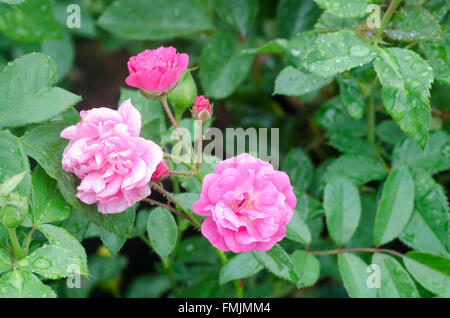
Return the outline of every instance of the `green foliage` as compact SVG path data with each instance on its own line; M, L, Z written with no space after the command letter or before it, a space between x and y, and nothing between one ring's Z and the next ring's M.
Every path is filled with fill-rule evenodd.
M449 93L449 2L445 0L372 1L368 0L113 0L95 1L73 0L0 0L0 297L94 297L106 293L116 297L403 297L450 297L450 252L448 187L450 166ZM260 144L263 131L259 131L258 145L279 160L280 179L288 176L297 202L287 226L277 233L286 235L270 250L236 254L218 250L200 232L205 216L195 215L192 206L200 197L200 191L221 158L204 155L212 163L176 163L168 156L177 145L171 137L175 129L158 99L147 99L139 90L127 87L124 81L129 56L162 46L172 46L189 56L189 67L167 98L178 126L189 131L197 149L199 132L188 111L197 95L205 95L214 105L214 118L203 128L219 127L225 136L203 141L203 148L228 140L227 128L278 128L279 139ZM80 122L78 111L103 106L115 109L129 98L142 117L140 136L162 146L165 163L172 173L159 182L153 186L150 200L139 202L120 214L99 214L96 205L83 204L76 195L80 179L62 169L61 158L68 141L60 137L62 129ZM382 26L373 30L366 22L371 4L379 5L384 18ZM80 5L81 28L68 26L69 4ZM68 288L65 281L81 273L81 288ZM259 209L257 199L244 206ZM277 189L289 196L288 189ZM255 147L246 143L246 151Z
M55 116L67 109L82 99L78 96L58 87L51 87L56 83L57 75L57 71L55 63L48 57L38 53L32 53L16 60L4 68L0 76L0 125L7 127L17 127L32 123L42 122Z
M374 228L374 244L377 246L385 244L398 236L402 231L408 222L412 213L414 204L414 183L408 168L400 165L391 172L383 186L382 192L377 211Z
M395 258L386 254L375 253L372 259L372 263L378 265L380 268L380 288L377 289L378 296L382 298L416 298L420 296L414 282L407 272Z
M238 39L230 33L224 32L218 32L203 46L200 62L201 67L199 73L200 81L207 95L218 99L228 97L245 78L250 68L253 58L251 55L240 55L243 50L252 46L254 42L250 39L244 43L240 43Z
M408 270L419 283L431 292L444 297L449 297L450 293L450 259L445 257L435 255L421 252L410 252L405 255L404 262Z
M98 21L99 25L106 30L115 34L121 37L139 40L155 40L166 39L214 29L210 18L207 14L207 9L202 0L196 0L188 2L172 0L116 0L104 11Z
M260 271L263 267L254 256L250 253L242 253L235 256L228 261L221 269L219 279L220 284L224 284L228 282L236 279L240 279L250 277L254 275Z
M177 225L173 216L168 210L158 207L153 210L150 214L147 225L147 229L150 242L156 253L162 258L166 258L173 250L175 246L177 240L178 232Z
M369 288L368 283L367 285L368 280L366 271L367 265L361 258L353 254L348 253L338 254L338 266L340 274L343 280L344 285L349 295L354 298L376 298L376 288Z
M346 178L336 178L326 183L324 194L324 206L328 230L335 243L339 245L347 243L353 235L358 225L361 213L361 205L358 190L352 182Z
M398 123L403 131L413 137L416 142L424 149L427 141L430 122L431 118L429 102L429 92L433 78L433 68L415 52L401 48L388 48L386 49L380 49L380 52L374 63L374 68L383 87L381 92L384 106L387 111Z

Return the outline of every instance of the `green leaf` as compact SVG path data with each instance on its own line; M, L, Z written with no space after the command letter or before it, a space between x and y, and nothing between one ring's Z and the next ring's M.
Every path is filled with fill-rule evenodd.
M57 245L43 245L25 258L21 260L17 263L17 267L20 269L32 272L38 274L43 277L49 279L57 279L68 276L78 270L76 267L79 268L81 274L86 275L88 274L87 269L83 267L83 261L80 256L79 256L71 250Z
M407 6L402 8L397 12L395 14L390 24L389 28L385 30L386 34L391 38L395 40L405 41L424 40L438 40L441 38L442 34L440 26L438 22L429 11L420 6Z
M362 40L352 31L345 30L331 33L320 34L315 41L315 48L307 57L307 66L310 71L325 77L330 77L342 72L358 66L369 63L378 55L373 46L368 44Z
M26 174L15 189L14 192L17 192L23 196L27 196L31 185L31 178L29 172L29 162L24 150L17 138L8 131L0 130L0 148L6 150L0 152L0 184L19 173L26 171Z
M357 155L342 155L332 162L326 169L324 180L330 180L337 176L343 176L349 178L354 184L359 185L376 180L383 180L387 173L386 168L377 160L369 156Z
M315 256L311 254L301 250L297 250L291 256L293 264L296 270L299 274L302 279L302 286L306 287L314 285L318 279L320 275L320 264L318 260Z
M429 10L439 22L443 20L450 9L450 3L446 0L430 0L425 2L425 8Z
M314 117L315 122L322 128L331 128L335 125L345 120L346 117L348 117L347 112L343 103L342 102L341 97L337 96L320 105L319 109L316 113Z
M3 298L55 298L56 296L55 292L48 286L43 283L34 275L25 271L19 271L15 270L17 271L12 271L4 275L0 278L0 297Z
M282 170L286 172L289 177L293 187L296 189L306 190L309 186L312 181L314 171L314 167L310 159L304 150L300 148L292 148L289 152L284 158L281 164Z
M301 32L291 40L286 43L285 47L283 46L284 51L287 59L291 64L297 68L306 68L307 66L306 61L307 55L315 49L315 42L318 34L311 32Z
M404 136L403 132L402 131L396 122L392 120L385 120L381 122L376 126L376 133L379 138L383 141L389 144L394 145L398 143Z
M169 278L167 276L163 275L148 274L139 277L133 281L127 289L125 293L125 298L155 298L162 297L164 293L168 291L171 287Z
M60 26L66 27L69 16L73 15L74 11L67 11L70 4L75 4L79 5L80 9L80 23L79 27L71 28L66 29L71 33L85 37L92 38L96 36L97 32L95 23L94 19L92 15L96 9L97 4L92 3L78 0L79 1L67 0L58 0L56 1L52 1L53 13ZM99 8L103 6L103 3L98 3ZM69 21L73 21L71 18Z
M26 170L22 172L21 172L10 177L3 181L4 182L0 184L0 196L6 196L14 190L23 179L26 175L28 171Z
M182 206L187 209L192 211L192 205L199 200L200 196L198 193L195 193L185 192L183 193L176 194L175 193L174 198L179 201Z
M331 13L327 10L328 11L323 12L317 21L314 27L317 30L323 30L329 31L343 29L354 29L360 25L364 20L363 18L353 17L345 18L341 18Z
M33 0L31 1L27 1L18 5L11 10L0 16L0 30L3 34L12 39L18 41L33 41L38 42L47 39L59 36L59 26L54 18L52 9L49 0Z
M379 273L380 275L380 288L377 288L377 293L380 298L416 298L420 297L414 282L407 272L395 258L386 254L375 253L372 259L372 263L380 267Z
M66 229L49 224L43 224L36 228L44 234L48 241L50 245L58 246L69 250L76 254L81 260L81 263L85 271L87 271L87 258L85 250L83 246L79 243L77 239L72 236Z
M224 98L230 95L245 78L251 66L254 56L240 53L245 49L254 46L254 42L251 38L244 43L240 43L237 37L232 34L224 32L218 32L203 46L200 62L200 68L199 75L202 86L205 91L205 95L215 98Z
M432 66L435 78L441 81L447 85L450 85L450 30L447 28L444 33L442 41L420 41L419 44L420 50L424 53L429 64Z
M365 193L361 195L361 216L359 224L352 238L345 246L345 248L359 248L363 246L372 246L373 238L373 231L376 214L377 204L376 197L376 193Z
M279 31L282 37L290 39L294 37L298 32L312 29L315 22L320 15L321 11L314 2L307 0L281 0L278 5L277 12L277 19Z
M147 227L148 235L151 244L157 254L163 259L170 255L174 248L176 244L178 234L178 230L177 225L173 216L169 211L160 207L156 207L151 213L148 219Z
M365 141L361 139L357 138L342 136L338 135L333 137L329 140L329 144L340 151L346 154L351 155L358 155L369 156L373 158L377 158L377 152Z
M209 241L204 239L204 237L196 236L198 237L191 237L183 238L176 250L176 254L175 256L178 261L185 263L190 263L199 264L203 263L208 264L216 264L220 261L216 252Z
M353 298L376 298L376 288L368 288L368 281L369 275L367 272L367 265L362 259L355 255L350 253L343 253L338 255L338 268L346 290L349 296Z
M8 271L12 269L12 261L11 259L5 251L0 247L0 274L4 272ZM1 289L1 285L0 287Z
M120 235L112 233L109 232L101 228L98 228L100 238L102 242L108 250L112 256L116 256L119 251L121 250L127 239L127 235Z
M67 75L71 68L74 60L75 54L75 48L71 37L68 32L63 29L65 31L61 33L61 37L56 39L50 39L45 41L41 43L41 49L42 53L50 57L56 63L58 70L57 78L58 82L60 81Z
M424 287L428 290L443 297L450 297L450 258L426 253L413 251L406 254L404 258L404 264L413 277Z
M429 102L429 92L433 78L432 68L416 53L406 49L400 48L388 48L386 49L379 49L381 54L375 59L374 66L382 86L381 94L384 106L387 111L399 125L403 131L413 137L416 142L424 149L427 141L431 117Z
M56 182L47 175L42 167L38 166L33 170L32 179L33 190L32 210L32 224L28 224L29 226L61 221L69 217L72 211L71 206L67 204L59 191Z
M297 242L308 246L311 241L311 234L307 225L298 211L294 210L292 218L286 227L286 238Z
M406 165L411 168L422 168L431 174L433 174L450 169L450 153L448 150L450 146L450 135L444 131L439 131L435 132L431 132L427 145L423 151L411 138L405 138L397 144L393 151L392 160L393 166Z
M21 139L21 141L28 155L37 161L44 169L49 176L57 180L59 189L65 200L68 203L90 221L109 232L117 234L128 234L134 222L135 212L134 208L132 207L121 213L115 214L102 214L98 212L95 205L87 205L78 200L76 196L76 187L79 181L75 176L64 171L61 166L61 155L68 141L60 138L60 133L67 125L66 123L56 122L41 125L34 128L27 132Z
M414 183L408 168L404 166L400 166L392 170L384 185L377 211L374 228L374 244L377 246L385 244L393 240L401 233L408 222L412 213L414 204Z
M324 193L324 205L327 227L334 242L339 245L343 245L349 241L353 235L359 223L361 212L361 207L360 198L358 190L355 186L348 178L340 177L327 182Z
M98 21L99 26L112 33L121 37L136 40L155 40L168 39L200 32L212 30L213 26L210 16L208 14L204 1L200 0L185 1L169 0L116 0L103 12ZM125 15L127 17L134 17L131 19L124 19Z
M285 39L275 39L270 41L269 41L260 46L254 48L244 49L241 54L253 54L272 53L283 52L287 45L288 41Z
M56 64L48 57L39 53L33 53L21 57L6 66L0 74L0 125L8 127L17 127L50 119L80 101L80 97L58 87L52 87L56 82L57 75Z
M416 169L413 172L415 198L414 211L409 222L400 236L400 240L407 245L417 250L439 254L447 255L450 253L449 238L449 208L447 199L444 189L437 183L422 169Z
M330 13L342 18L345 17L360 17L365 15L367 11L368 6L371 4L371 0L314 0L320 7Z
M273 94L277 94L293 96L297 96L305 94L321 88L329 83L326 79L314 73L306 73L296 69L292 66L288 66L281 71L277 77L275 82L275 86Z
M361 119L363 114L365 102L363 94L360 87L353 79L347 77L339 76L338 80L340 91L340 96L344 105L345 105L351 117L357 119Z
M275 244L273 248L265 252L255 251L251 252L259 262L262 265L268 270L276 276L283 279L296 284L298 288L303 284L294 266L290 257L279 244Z
M212 0L214 8L218 14L222 19L236 30L242 35L247 35L256 19L258 12L258 2L253 0L230 0L226 1L216 0Z
M228 282L236 279L240 279L250 277L254 275L260 271L263 267L254 256L250 253L240 253L232 258L225 264L222 267L220 271L219 280L220 284L222 285Z

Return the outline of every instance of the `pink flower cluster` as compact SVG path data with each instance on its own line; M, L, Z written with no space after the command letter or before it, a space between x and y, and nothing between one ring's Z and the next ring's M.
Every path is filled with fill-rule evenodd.
M163 154L161 148L152 141L139 137L141 126L141 116L128 99L120 107L117 111L107 108L98 108L80 112L82 120L74 126L69 126L61 132L61 137L71 140L63 152L62 163L63 169L74 174L82 180L78 188L77 197L86 204L98 203L98 211L102 213L118 213L123 211L150 194L150 188L148 184L152 178L159 178L168 171L162 162Z
M130 86L142 89L151 92L160 92L167 91L175 85L179 79L180 75L186 70L189 62L189 58L187 54L181 54L177 53L175 48L171 47L160 47L155 50L146 50L140 53L136 56L133 56L129 59L128 64L129 75L126 79L125 82Z
M214 173L208 174L203 181L200 199L193 206L194 213L207 217L202 224L202 234L210 241L212 245L224 251L231 251L235 253L248 252L253 250L264 251L268 250L285 236L286 226L292 217L297 201L292 189L289 178L284 172L275 171L272 165L246 154L242 154L236 157L218 163Z

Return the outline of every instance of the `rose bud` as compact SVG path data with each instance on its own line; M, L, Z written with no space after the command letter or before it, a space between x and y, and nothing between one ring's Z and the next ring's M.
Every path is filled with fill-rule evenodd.
M206 98L202 95L198 96L194 99L194 105L192 109L192 114L194 119L196 120L200 120L204 123L210 119L211 119L213 111L212 110L212 106L209 101L210 100Z
M191 75L190 71L186 71L181 77L178 83L174 89L169 93L168 98L169 102L173 107L175 111L175 116L177 120L181 119L182 114L190 107L192 106L192 101L197 95L197 89L196 84Z
M135 87L143 90L151 95L159 96L166 95L170 89L174 87L183 73L186 69L188 65L189 59L188 55L177 53L175 48L171 47L160 47L155 50L146 50L140 53L136 56L132 56L129 60L127 66L128 66L129 74L125 81L130 86Z

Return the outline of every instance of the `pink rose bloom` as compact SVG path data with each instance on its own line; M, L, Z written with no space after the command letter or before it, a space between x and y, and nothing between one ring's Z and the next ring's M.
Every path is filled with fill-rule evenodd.
M204 121L209 120L212 116L212 107L209 101L210 100L206 98L202 95L198 96L194 99L194 104L192 112L194 120L195 119L200 119Z
M173 87L178 81L180 76L186 69L189 62L189 58L187 54L181 54L177 53L175 48L171 47L160 47L155 50L146 50L140 53L136 56L133 56L129 59L128 64L129 75L126 79L125 82L130 86L142 89L151 92L155 92L166 91Z
M80 112L82 119L77 125L66 127L61 133L61 137L70 140L62 155L62 163L63 169L74 174L82 180L78 188L77 197L86 204L98 203L98 211L102 213L118 213L124 211L138 201L150 195L150 188L148 184L163 158L162 149L152 141L139 137L141 126L141 114L133 107L130 100L126 100L117 111L107 108L97 108Z
M200 199L193 206L193 210L197 215L207 216L202 225L202 234L210 241L212 245L224 251L241 252L247 253L253 250L266 251L272 248L276 242L282 240L286 232L286 226L292 217L297 201L292 189L289 178L286 173L274 170L272 165L247 154L242 154L236 157L220 162L216 167L214 173L206 175L203 181Z

